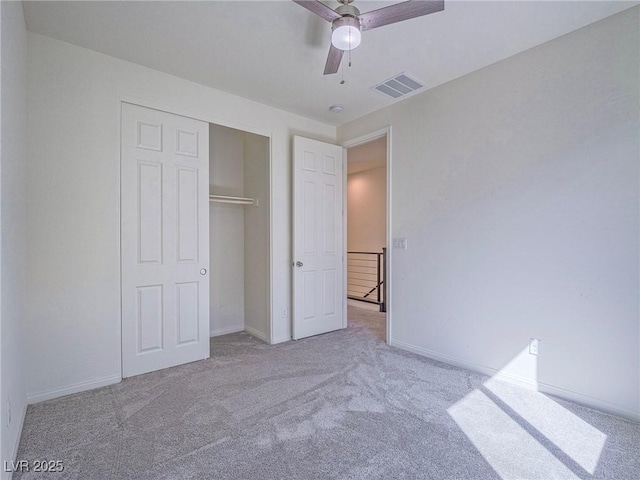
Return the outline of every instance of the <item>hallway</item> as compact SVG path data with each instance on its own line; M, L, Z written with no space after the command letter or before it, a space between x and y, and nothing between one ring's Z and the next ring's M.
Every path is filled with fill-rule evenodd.
M349 329L361 329L368 330L383 342L386 342L386 314L378 311L378 306L368 304L354 300L349 300L347 314Z

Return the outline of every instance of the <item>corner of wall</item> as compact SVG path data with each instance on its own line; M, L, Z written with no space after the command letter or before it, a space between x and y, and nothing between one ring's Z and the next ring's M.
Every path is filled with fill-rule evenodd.
M236 325L228 326L225 328L212 329L210 332L210 338L239 332L243 331L245 328L244 324L238 324Z
M1 108L0 131L0 214L3 227L0 233L0 331L1 337L0 414L0 447L2 464L15 460L27 406L23 351L24 345L23 319L25 306L26 220L26 64L26 30L22 2L0 2L0 104ZM12 473L3 468L1 478L10 478Z
M251 335L261 340L266 343L271 343L269 338L268 337L265 333L258 330L249 326L245 326L244 330Z

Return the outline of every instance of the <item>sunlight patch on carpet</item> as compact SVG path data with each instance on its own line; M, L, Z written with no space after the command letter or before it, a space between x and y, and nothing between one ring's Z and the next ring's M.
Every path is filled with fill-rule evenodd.
M526 347L496 375L449 408L447 412L491 466L502 479L521 478L552 478L575 479L594 474L607 439L606 435L537 390L537 357L529 355ZM510 379L517 379L520 386L504 382Z

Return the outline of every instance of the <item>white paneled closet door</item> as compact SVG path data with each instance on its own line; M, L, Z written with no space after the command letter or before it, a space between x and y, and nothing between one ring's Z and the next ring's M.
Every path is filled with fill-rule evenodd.
M122 103L121 159L122 340L123 378L202 359L209 357L209 215L208 209L209 159L208 123L156 110Z

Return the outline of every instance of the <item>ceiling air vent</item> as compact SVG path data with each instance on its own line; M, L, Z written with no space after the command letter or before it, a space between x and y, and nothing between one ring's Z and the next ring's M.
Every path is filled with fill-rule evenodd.
M372 88L383 94L394 99L397 99L424 87L424 85L414 79L410 78L407 74L402 73Z

